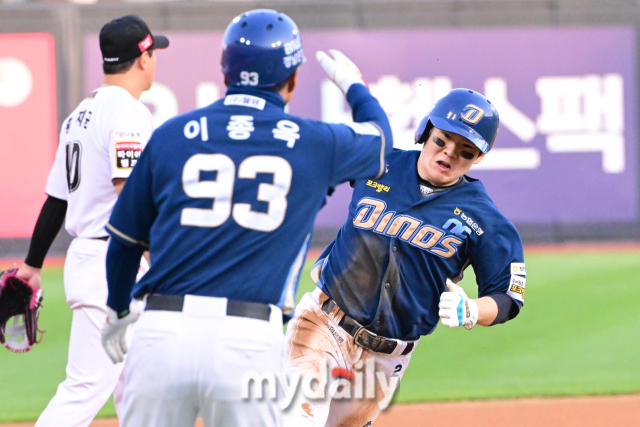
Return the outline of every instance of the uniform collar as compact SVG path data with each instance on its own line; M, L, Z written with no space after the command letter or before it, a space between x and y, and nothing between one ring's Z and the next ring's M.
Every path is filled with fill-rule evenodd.
M243 87L230 86L227 90L226 95L237 94L246 94L255 96L263 99L279 108L284 109L285 105L284 99L276 92L257 88L249 87L241 86Z
M428 203L452 191L460 189L473 182L479 181L466 175L464 175L467 182L457 185L453 185L443 191L438 192L428 197L423 197L420 191L418 175L417 164L420 153L418 150L406 150L399 159L401 164L405 165L408 164L414 165L411 167L402 167L402 181L406 185L405 189L411 194L410 198L412 206L416 206ZM398 164L389 167L398 167Z

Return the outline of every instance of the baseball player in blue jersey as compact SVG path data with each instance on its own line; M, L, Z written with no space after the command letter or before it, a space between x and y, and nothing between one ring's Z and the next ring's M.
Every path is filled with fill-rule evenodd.
M414 141L424 145L421 152L394 150L387 158L385 175L381 178L356 180L347 220L332 243L326 248L311 272L318 288L303 297L289 326L286 339L287 373L315 375L326 366L332 380L343 378L354 380L335 387L318 388L312 397L300 394L285 414L285 426L369 426L388 403L405 371L419 338L434 331L440 317L446 326L470 329L476 324L488 326L506 322L517 315L524 301L525 269L521 239L513 225L498 211L481 182L466 175L472 165L480 162L492 147L498 131L499 117L495 107L481 94L465 89L455 89L438 101L431 112L420 122ZM479 299L470 299L457 284L469 264L475 269Z
M322 66L343 91L353 110L354 125L327 124L286 114L284 108L294 95L298 66L305 60L297 25L286 15L270 10L253 10L235 18L224 33L222 68L228 87L227 96L211 105L171 119L155 131L124 188L107 226L111 239L107 256L109 322L103 331L103 346L116 363L128 351L122 337L125 326L139 318L131 299L148 296L128 357L123 427L193 426L199 412L206 426L274 426L282 423L277 401L241 399L242 378L248 371L283 373L283 316L292 313L298 280L309 244L314 220L329 188L350 179L378 179L384 174L385 158L392 148L390 125L378 102L372 97L355 65L336 50L316 55ZM150 249L151 269L134 287L136 260L145 249Z

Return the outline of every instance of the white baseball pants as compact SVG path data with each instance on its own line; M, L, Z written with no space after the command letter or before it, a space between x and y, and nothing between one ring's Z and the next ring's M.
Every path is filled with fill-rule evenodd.
M137 323L134 337L127 360L124 404L123 427L194 427L197 416L201 415L205 427L241 426L245 427L262 426L267 427L280 426L282 422L278 401L268 398L249 400L242 398L243 375L248 372L271 373L281 377L283 369L283 349L284 341L281 309L271 306L270 321L226 315L226 299L186 295L182 312L168 311L145 311Z
M405 355L400 354L406 345L400 346L391 354L377 353L359 346L353 342L353 337L337 325L344 314L337 305L328 316L322 311L321 304L329 298L317 287L314 292L305 294L296 308L296 315L288 327L285 346L285 371L290 380L296 376L300 378L327 377L324 395L317 386L310 391L302 384L288 407L283 412L285 427L323 427L370 426L383 408L388 405L409 363L413 350ZM349 373L354 376L350 379L341 379L333 374L345 375ZM413 341L415 350L418 341Z
M107 315L106 311L107 289L105 264L108 242L95 239L76 238L72 242L68 250L64 268L64 284L67 301L73 313L66 373L67 377L59 386L55 395L37 421L36 427L87 427L114 392L117 412L121 408L122 393L115 389L125 363L114 365L105 352L101 343L101 330L106 321Z

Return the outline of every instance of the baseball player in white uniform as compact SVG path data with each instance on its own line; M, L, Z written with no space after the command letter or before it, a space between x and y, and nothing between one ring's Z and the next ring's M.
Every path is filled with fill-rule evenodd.
M149 89L154 79L157 57L154 50L169 47L167 37L152 35L147 25L138 16L130 15L108 22L100 31L100 46L103 57L104 84L84 99L62 125L57 153L46 187L47 198L34 229L28 256L17 275L39 288L42 262L66 215L66 229L74 238L69 248L64 268L64 280L66 299L73 313L66 378L35 425L39 427L59 426L72 427L88 426L113 392L117 411L121 410L122 392L116 387L124 364L113 364L102 348L101 331L106 319L107 287L105 265L108 235L105 227L119 193L153 131L152 114L139 100L141 93Z

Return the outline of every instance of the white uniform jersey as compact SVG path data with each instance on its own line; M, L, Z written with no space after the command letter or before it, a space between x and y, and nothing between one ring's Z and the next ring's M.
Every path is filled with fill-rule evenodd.
M117 193L112 181L116 178L128 178L131 171L153 131L152 115L145 105L131 96L127 90L118 86L106 86L98 89L80 103L73 113L64 121L60 134L60 140L54 164L49 176L45 192L51 196L68 201L65 229L74 237L91 238L107 236L105 227L117 198Z

